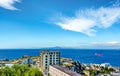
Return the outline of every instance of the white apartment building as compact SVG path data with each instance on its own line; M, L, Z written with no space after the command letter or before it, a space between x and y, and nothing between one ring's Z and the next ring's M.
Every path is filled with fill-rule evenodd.
M58 51L53 51L43 50L45 51L41 51L41 57L40 62L41 64L40 65L44 75L48 76L49 72L49 65L59 65L60 63L60 52Z

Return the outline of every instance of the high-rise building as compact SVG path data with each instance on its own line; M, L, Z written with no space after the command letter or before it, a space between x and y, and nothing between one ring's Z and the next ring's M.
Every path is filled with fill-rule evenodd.
M58 51L52 51L45 50L41 51L41 56L40 61L41 65L40 63L41 69L42 70L44 75L48 76L49 72L49 65L59 65L60 63L60 52Z

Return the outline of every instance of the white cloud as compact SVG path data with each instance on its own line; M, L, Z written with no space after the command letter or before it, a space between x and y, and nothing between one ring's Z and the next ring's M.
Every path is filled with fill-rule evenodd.
M118 0L112 5L115 7L116 7L120 6L120 0Z
M10 10L19 10L17 8L13 6L16 2L20 2L20 0L0 0L0 7Z
M110 27L117 22L119 22L120 18L120 8L119 6L115 6L115 4L113 5L116 7L101 7L97 9L91 9L81 10L77 11L76 15L74 17L70 17L60 16L60 20L57 22L55 22L55 24L66 30L70 30L73 31L78 32L89 35L90 36L94 36L97 31L96 28L100 28L100 29L104 28L108 28Z
M116 41L112 41L108 42L94 42L90 43L93 45L100 46L105 46L106 48L106 46L110 47L114 47L114 46L118 47L119 46L120 48L120 42Z

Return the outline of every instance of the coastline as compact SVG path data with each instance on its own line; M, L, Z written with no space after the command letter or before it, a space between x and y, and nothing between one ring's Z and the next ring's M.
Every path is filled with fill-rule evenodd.
M91 63L96 64L109 63L113 66L115 66L119 67L120 66L119 62L120 63L119 59L120 61L119 54L120 56L120 51L114 50L92 50L88 49L90 50L86 49L88 50L84 49L51 49L53 50L57 50L61 52L61 57L70 58L74 59L75 60L79 61L86 64L90 64ZM7 50L0 50L0 59L10 59L10 60L14 59L19 58L24 55L35 56L39 56L39 54L42 49L15 49L11 50L13 49L9 49ZM101 55L101 53L105 55L103 56L95 56L95 53L100 53ZM114 61L115 60L117 61Z

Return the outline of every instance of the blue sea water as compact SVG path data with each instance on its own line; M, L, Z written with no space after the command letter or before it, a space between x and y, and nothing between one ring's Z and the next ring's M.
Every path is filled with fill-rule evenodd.
M52 50L57 50L61 52L61 57L73 58L71 59L76 60L77 60L81 62L82 63L87 63L87 64L91 63L95 63L99 64L104 63L110 63L111 65L120 67L120 50L111 50L113 49L106 50L102 49L104 50L98 49L49 49ZM9 59L13 59L22 57L24 55L34 56L38 56L40 55L40 51L43 49L1 49L0 52L0 59L5 59L5 58ZM96 56L95 53L102 54L104 55L102 56Z

